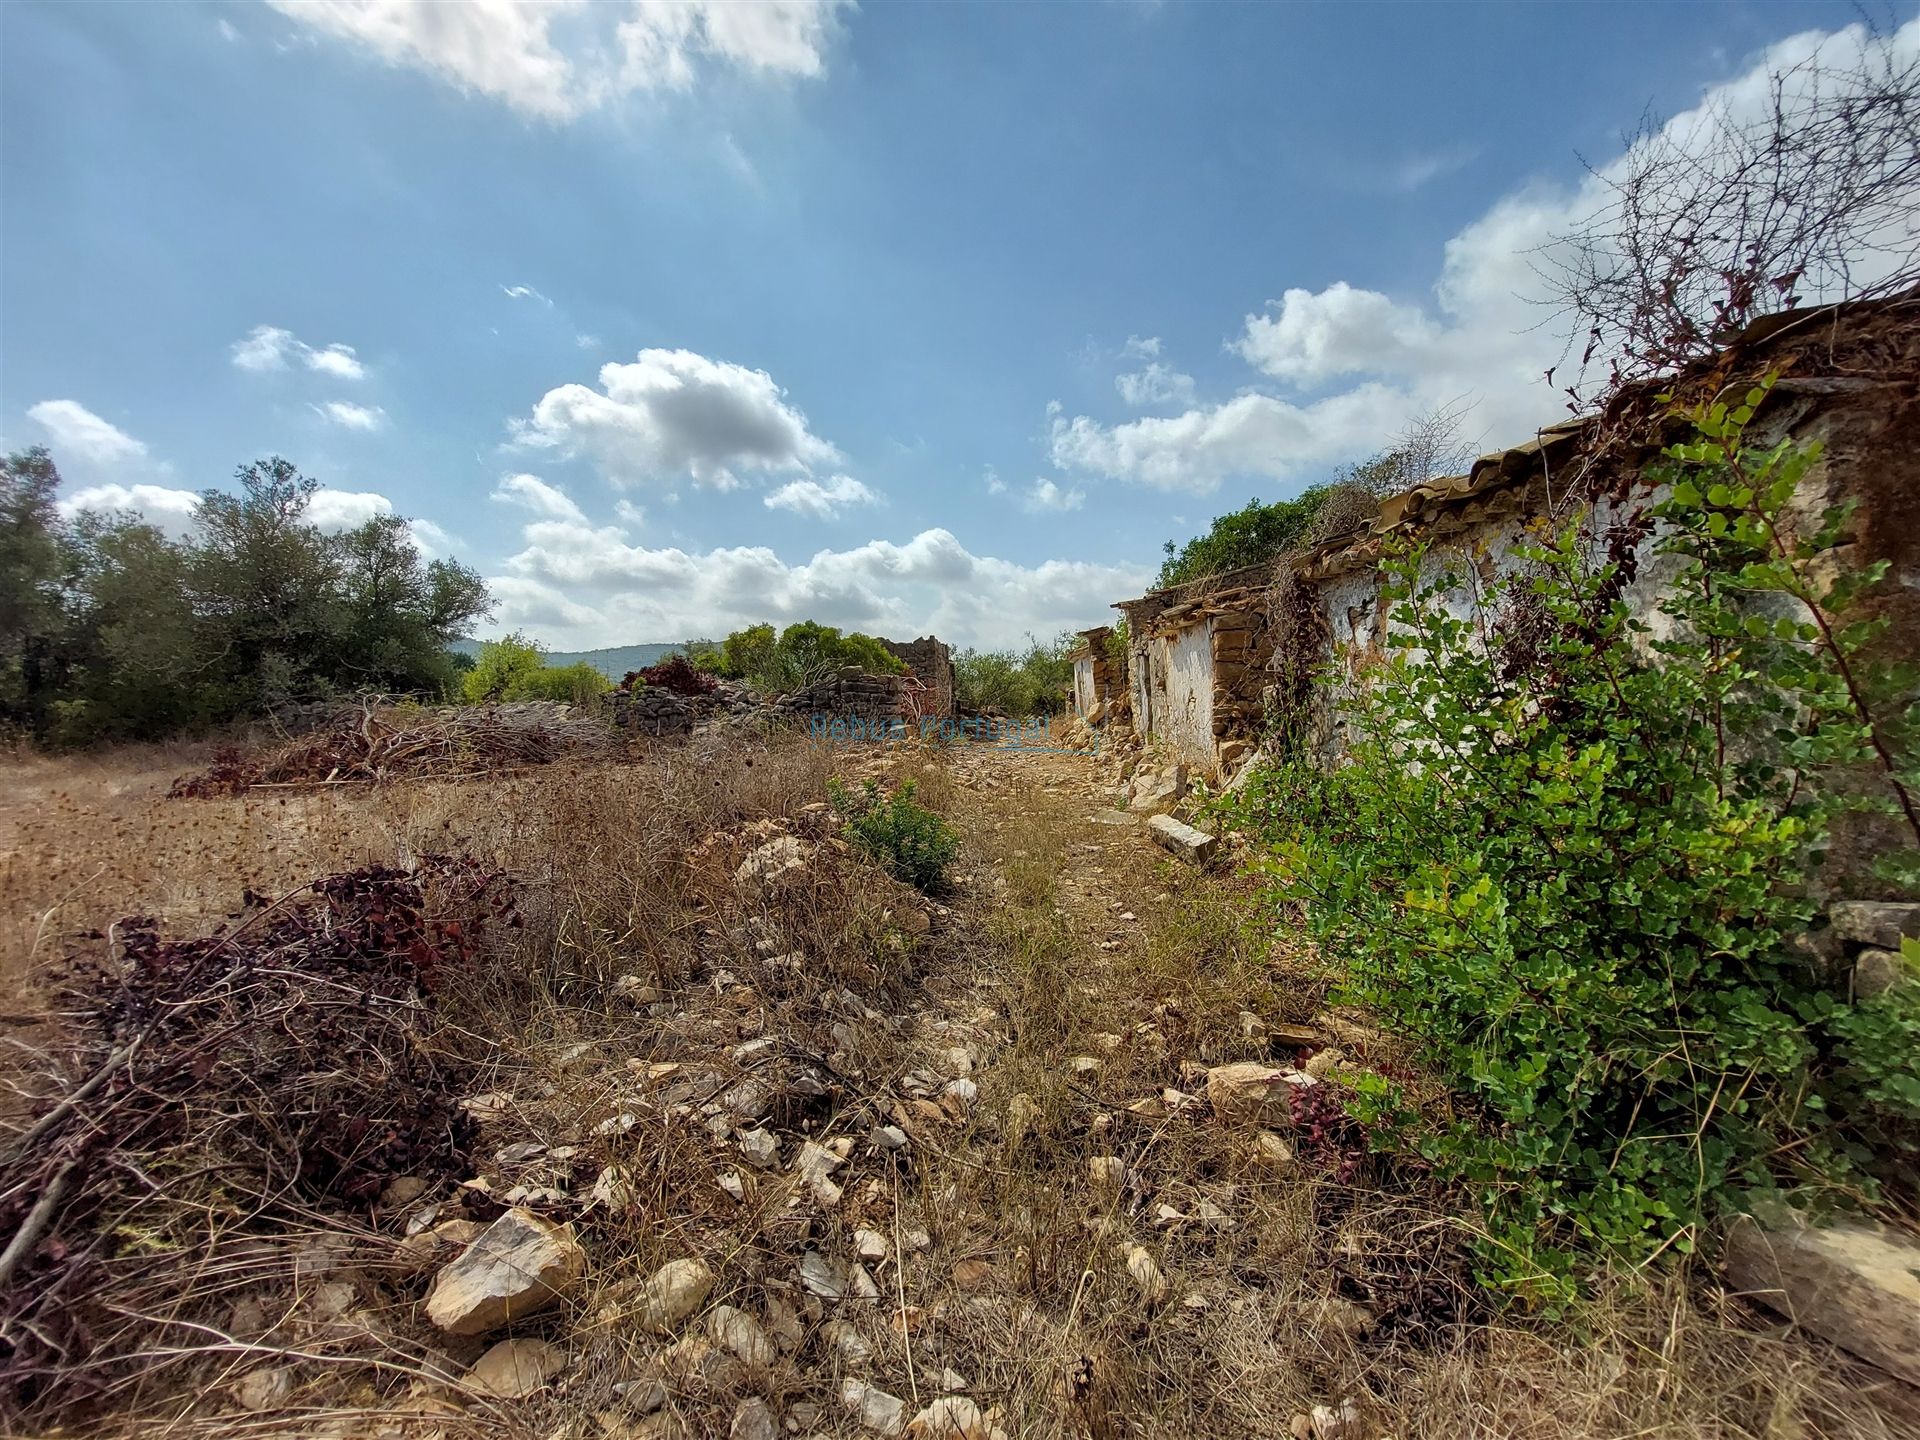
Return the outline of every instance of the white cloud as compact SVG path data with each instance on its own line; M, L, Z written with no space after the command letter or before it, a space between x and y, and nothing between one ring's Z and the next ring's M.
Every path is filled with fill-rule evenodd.
M845 474L835 474L824 483L808 478L791 481L765 497L764 504L769 508L784 509L819 519L831 519L848 507L879 503L879 495L862 483Z
M304 358L310 369L339 378L358 379L364 375L364 370L351 347L336 343L308 353Z
M533 287L522 285L501 285L502 292L511 299L532 299L549 308L554 304L550 299Z
M1115 384L1125 403L1135 409L1160 404L1192 404L1195 398L1195 383L1192 377L1155 360L1150 362L1139 370L1118 375Z
M421 519L412 519L407 522L410 534L416 549L429 558L447 553L462 546L463 542L457 537L432 521Z
M1146 569L1051 560L1032 566L970 553L946 529L927 529L903 544L878 539L848 550L819 552L802 564L789 564L765 547L721 548L702 553L630 545L618 528L538 521L525 527L526 547L509 561L506 574L488 580L500 604L497 629L526 628L557 647L588 646L729 630L767 619L781 626L803 618L898 637L934 633L954 644L1000 646L1017 643L1028 633L1045 636L1108 619L1110 601L1139 593L1151 576Z
M1006 483L992 466L988 466L984 472L983 481L987 493L991 495L999 495L1005 493L1008 488Z
M597 349L601 343L598 337L588 333L580 333L575 336L575 342L578 348L585 350Z
M231 346L232 363L238 368L259 372L284 369L296 361L310 370L345 379L361 379L365 373L353 347L335 342L319 348L310 347L285 328L261 325Z
M1151 360L1156 358L1161 354L1162 343L1159 337L1140 337L1130 335L1124 345L1122 352L1125 357Z
M586 517L577 505L560 489L531 474L520 473L505 476L495 488L492 498L526 509L545 519L569 521L586 524Z
M851 0L765 0L752 4L726 0L632 0L624 6L591 4L586 0L469 0L453 5L428 0L269 0L273 7L318 32L362 46L391 65L417 67L465 91L500 99L521 113L551 121L566 121L637 91L684 90L693 84L703 65L726 66L768 78L811 78L823 73L826 51Z
M1246 392L1227 402L1166 417L1146 417L1108 427L1082 415L1069 420L1052 406L1050 454L1058 467L1117 478L1164 490L1206 494L1234 475L1284 478L1307 466L1322 465L1376 448L1404 415L1405 397L1376 384L1303 406L1259 393Z
M216 23L217 32L225 40L231 43L238 43L242 38L238 29L225 18L219 18Z
M347 401L331 401L311 407L323 417L344 428L365 432L370 432L383 427L387 414L381 407L370 407Z
M717 489L732 489L743 472L810 474L814 466L839 462L839 450L810 431L805 416L786 402L785 393L767 373L682 350L647 349L631 363L608 363L599 371L600 390L574 383L551 390L538 401L530 418L512 423L514 437L522 445L551 447L588 457L614 484L670 483L684 476Z
M377 516L392 513L393 504L386 496L373 492L351 492L322 487L313 494L305 518L323 532L335 533L356 528Z
M1231 347L1259 371L1307 388L1339 376L1360 373L1407 373L1446 362L1445 333L1419 306L1399 305L1378 292L1355 289L1342 280L1317 293L1291 288L1270 309L1278 313L1247 316L1243 335Z
M1340 280L1317 291L1290 288L1264 312L1250 315L1228 346L1263 376L1262 387L1165 417L1143 417L1110 425L1050 408L1050 451L1056 466L1170 490L1206 493L1230 477L1288 483L1380 449L1414 416L1465 399L1474 406L1469 424L1492 444L1515 444L1564 414L1563 397L1545 383L1544 373L1564 357L1563 334L1536 301L1543 293L1537 268L1550 261L1554 237L1574 229L1608 197L1603 179L1591 176L1572 187L1528 186L1500 200L1447 241L1430 296L1398 298ZM1767 73L1821 51L1833 66L1844 68L1866 43L1863 26L1832 33L1809 32L1776 44L1741 75L1705 93L1700 107L1668 121L1667 133L1697 146L1710 134L1709 118L1720 104L1750 116L1769 103ZM1891 37L1899 56L1920 49L1920 21L1912 21ZM1133 339L1128 351L1150 361L1159 355L1158 342ZM1268 392L1275 385L1293 393L1292 399Z
M1050 479L1040 478L1035 483L1022 502L1023 508L1032 513L1049 511L1062 512L1081 509L1085 497L1084 490L1077 488L1064 488Z
M78 460L89 467L144 460L147 454L147 446L72 399L55 399L39 402L28 409L27 416L42 427L49 435L56 464L66 459Z
M82 512L130 512L142 520L178 538L190 531L200 501L196 492L148 484L123 485L103 484L81 489L59 502L57 507L61 514L70 518Z

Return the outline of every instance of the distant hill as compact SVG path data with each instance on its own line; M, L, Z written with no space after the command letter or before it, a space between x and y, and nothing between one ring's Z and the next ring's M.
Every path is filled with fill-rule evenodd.
M617 684L627 673L657 664L667 657L684 651L684 645L677 643L654 643L610 647L581 652L550 652L547 658L550 665L561 667L584 662L598 669ZM482 642L464 639L453 642L448 648L458 653L478 655Z

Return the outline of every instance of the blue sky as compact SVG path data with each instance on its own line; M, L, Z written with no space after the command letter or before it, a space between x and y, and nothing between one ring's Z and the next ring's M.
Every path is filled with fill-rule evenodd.
M1511 444L1563 412L1538 377L1559 347L1528 300L1531 252L1591 200L1580 157L1604 166L1643 110L1683 111L1716 86L1733 93L1771 46L1807 46L1855 21L1848 3L1528 5L765 4L428 6L405 0L291 0L269 5L14 3L0 9L0 436L52 447L73 506L128 506L175 527L244 460L280 452L324 483L322 519L339 525L384 507L418 519L422 547L472 563L495 583L497 630L522 627L559 648L664 639L800 618L991 645L1098 621L1150 577L1161 548L1250 497L1281 498L1380 447L1414 410L1466 396L1476 439Z

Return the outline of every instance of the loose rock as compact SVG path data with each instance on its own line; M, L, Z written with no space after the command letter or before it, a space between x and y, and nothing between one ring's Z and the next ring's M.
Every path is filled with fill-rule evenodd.
M277 1366L250 1372L233 1387L234 1398L241 1407L250 1411L266 1411L284 1407L294 1390L293 1373L289 1367Z
M544 1308L574 1291L584 1270L586 1257L568 1226L555 1225L527 1211L511 1208L471 1242L466 1250L437 1274L426 1302L427 1317L441 1329L455 1335L479 1335Z
M665 1264L647 1280L641 1290L636 1320L644 1327L662 1333L669 1332L700 1306L712 1288L715 1278L710 1268L699 1259L679 1259Z
M567 1355L557 1347L539 1339L510 1339L493 1344L475 1363L467 1377L469 1384L484 1393L504 1398L522 1398L542 1388L565 1368Z
M1774 1227L1743 1218L1730 1233L1724 1261L1729 1284L1816 1334L1914 1384L1920 1386L1920 1242L1871 1221L1851 1221L1820 1229L1789 1219Z
M734 1306L718 1305L707 1316L708 1331L714 1342L747 1365L761 1367L772 1364L778 1353L773 1340L755 1318Z
M750 1397L740 1402L734 1413L728 1432L729 1440L778 1440L778 1427L771 1409L765 1400L758 1397Z
M843 1383L841 1394L843 1404L854 1414L861 1424L877 1433L890 1436L901 1434L904 1421L904 1403L895 1396L857 1379L849 1379Z
M1291 1087L1319 1083L1302 1071L1278 1068L1261 1062L1237 1062L1208 1069L1206 1076L1207 1094L1216 1118L1230 1124L1248 1123L1291 1124L1291 1111L1287 1096Z

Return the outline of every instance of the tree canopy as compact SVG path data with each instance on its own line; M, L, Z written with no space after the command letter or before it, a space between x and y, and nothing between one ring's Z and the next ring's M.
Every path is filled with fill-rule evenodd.
M79 743L108 738L148 738L267 710L274 705L352 691L447 694L458 675L447 644L491 608L485 584L474 571L453 561L423 558L402 518L383 514L341 534L324 533L309 516L317 483L277 456L239 468L234 489L204 491L189 535L176 541L130 514L61 515L56 505L59 473L46 449L35 448L0 459L0 723L22 728L45 742Z

